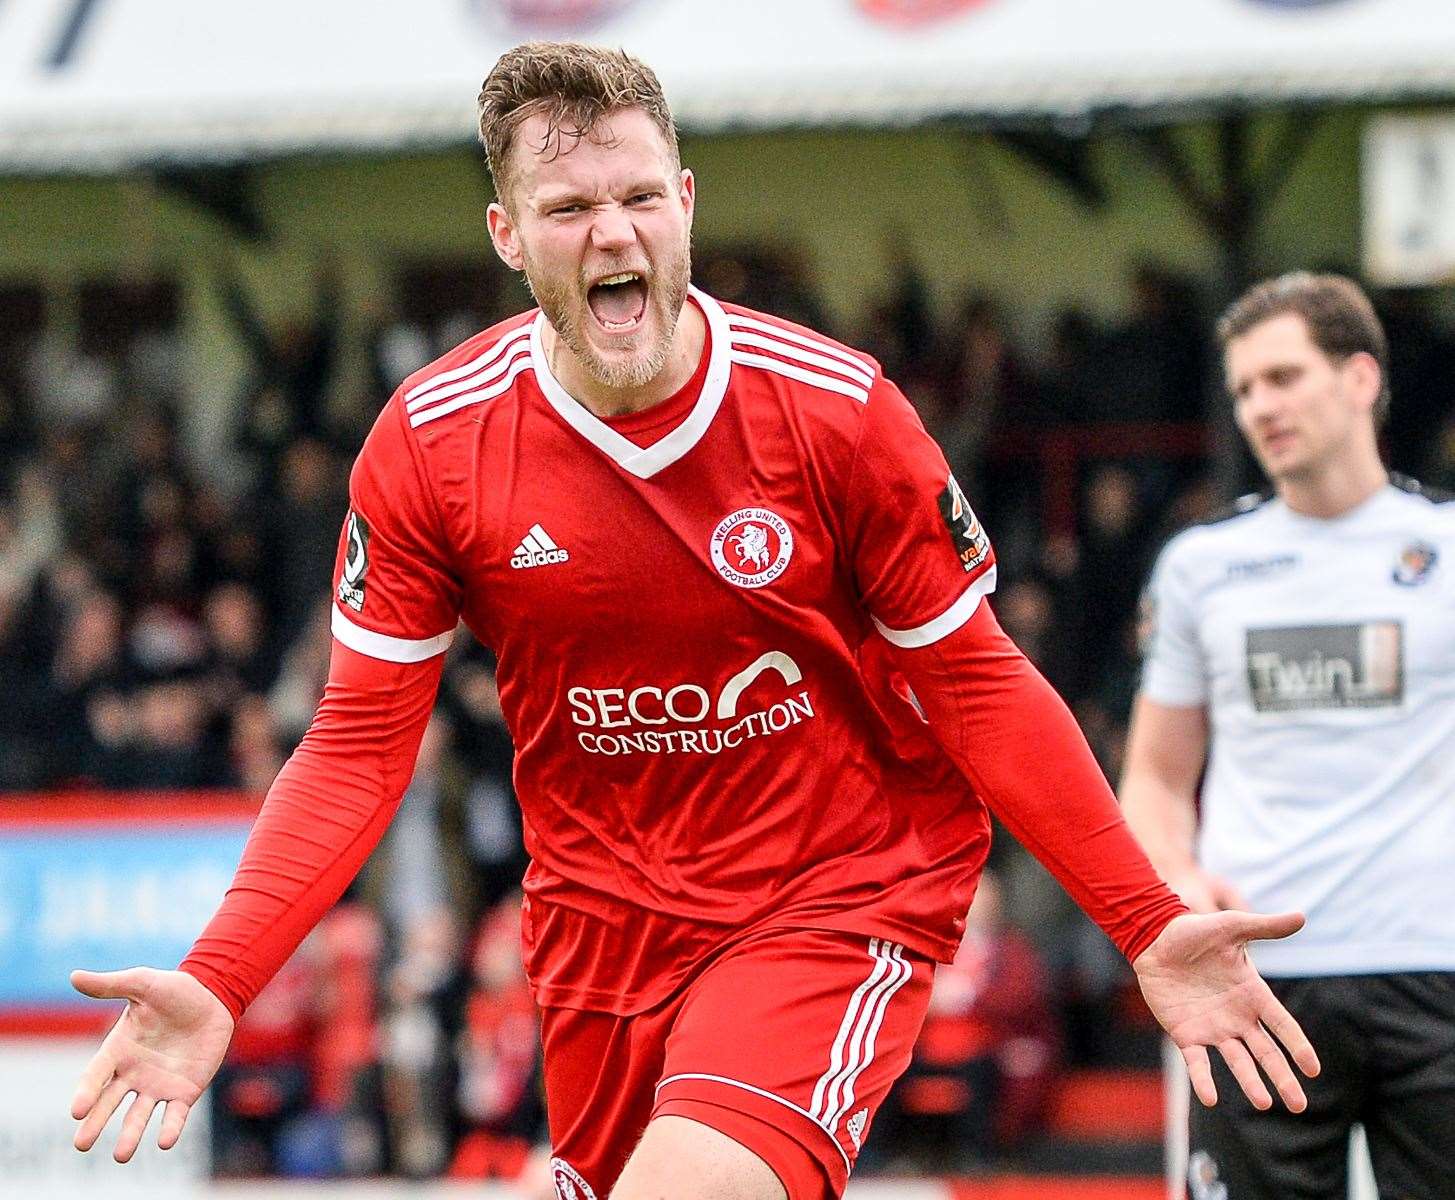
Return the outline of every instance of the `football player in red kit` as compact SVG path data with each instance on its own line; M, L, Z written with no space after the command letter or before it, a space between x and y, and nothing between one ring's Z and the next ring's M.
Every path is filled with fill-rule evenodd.
M367 858L402 795L457 624L495 650L529 852L522 942L543 1028L555 1185L562 1200L813 1200L841 1194L879 1103L905 1065L925 1013L934 961L952 958L988 843L989 803L1132 959L1145 993L1211 1103L1207 1048L1216 1045L1256 1104L1273 1103L1258 1067L1293 1109L1303 1095L1276 1036L1306 1074L1318 1069L1311 1047L1246 961L1246 940L1293 933L1299 916L1188 915L1138 851L1067 709L1003 634L985 602L997 572L989 539L909 405L872 359L808 329L717 301L689 287L689 235L696 194L655 75L625 53L535 43L503 56L481 92L481 131L499 197L487 214L495 251L526 276L540 307L483 332L407 380L384 408L356 463L337 569L330 679L312 728L271 789L228 897L179 970L76 974L81 991L132 1001L83 1077L74 1105L78 1146L89 1149L125 1095L135 1091L115 1154L130 1157L157 1102L166 1102L159 1142L171 1145L225 1050L233 1022Z

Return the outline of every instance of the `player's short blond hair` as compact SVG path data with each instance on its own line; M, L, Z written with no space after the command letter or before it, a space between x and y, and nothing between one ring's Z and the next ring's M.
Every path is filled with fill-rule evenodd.
M659 81L652 69L623 50L612 50L575 43L531 42L519 46L502 55L485 79L479 97L479 133L498 198L505 204L511 179L510 156L519 126L531 116L544 115L548 127L539 152L561 153L561 141L593 136L603 118L624 109L643 109L665 138L674 171L680 161L675 125Z
M1343 360L1355 353L1367 353L1376 360L1381 372L1381 388L1373 413L1377 425L1387 418L1390 402L1388 345L1385 331L1367 295L1353 280L1338 274L1297 271L1260 282L1241 295L1223 314L1217 325L1218 342L1225 352L1229 343L1269 319L1287 314L1302 316L1315 347L1334 360Z

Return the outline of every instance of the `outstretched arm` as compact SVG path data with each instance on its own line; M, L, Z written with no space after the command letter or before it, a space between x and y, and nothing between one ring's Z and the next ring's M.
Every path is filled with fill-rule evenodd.
M1185 906L1163 884L1132 838L1100 769L1067 706L1000 627L987 602L982 602L964 626L927 646L894 649L893 660L913 689L935 737L989 807L1026 848L1034 854L1130 960L1135 958Z
M400 664L367 657L336 641L332 650L329 681L310 729L275 781L245 847L238 871L223 903L180 966L220 998L236 1019L341 895L381 839L409 783L442 673L443 655L418 663Z
M461 589L425 472L396 393L369 434L351 477L351 505L336 557L331 625L334 641L326 690L309 730L271 787L223 904L177 972L140 970L77 977L76 986L88 995L127 999L128 1005L84 1075L71 1111L83 1123L76 1145L89 1149L128 1090L140 1098L127 1117L115 1156L129 1159L157 1102L168 1104L161 1142L174 1144L191 1105L219 1067L236 1019L345 889L381 838L409 782L460 611Z
M1203 1102L1214 1103L1206 1047L1216 1045L1254 1103L1264 1107L1271 1101L1249 1062L1261 1062L1290 1109L1305 1107L1303 1092L1267 1031L1275 1033L1307 1075L1317 1073L1318 1062L1301 1031L1254 970L1243 948L1251 938L1288 936L1303 924L1301 916L1259 917L1241 912L1193 917L1161 881L1129 831L1106 782L1067 707L1001 629L984 602L963 626L928 646L895 649L894 661L911 685L935 735L978 792L1023 844L1036 855L1132 962L1153 1013L1183 1050Z
M72 1117L82 1122L74 1142L79 1150L91 1149L128 1092L137 1096L123 1121L113 1156L122 1163L132 1158L156 1105L167 1106L157 1144L164 1150L177 1143L191 1108L221 1065L237 1018L347 886L382 837L408 782L441 675L442 656L414 665L381 662L334 643L328 687L309 731L272 786L245 848L234 882L217 913L176 972L139 968L107 973L75 972L72 984L89 997L127 1000L124 1011L83 1074L71 1106Z

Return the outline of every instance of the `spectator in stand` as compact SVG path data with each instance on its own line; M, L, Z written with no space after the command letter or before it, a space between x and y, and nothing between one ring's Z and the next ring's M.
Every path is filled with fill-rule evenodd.
M364 338L369 368L369 386L366 393L375 398L390 395L403 379L429 362L436 353L428 330L419 323L405 318L386 302L371 296L364 300L363 323L366 330ZM357 436L360 442L368 428L366 424ZM377 410L377 398L369 406Z
M331 640L329 625L330 600L326 594L310 612L306 621L298 630L293 642L283 656L278 676L268 694L269 705L283 746L291 748L300 740L323 693L328 668Z
M452 1058L454 1035L458 1029L463 983L460 970L459 932L452 911L442 906L412 914L402 928L398 958L386 971L380 1048L385 1122L395 1166L413 1179L438 1175L449 1163L454 1141L451 1117L455 1067Z
M271 620L277 629L292 631L303 628L322 596L327 596L338 537L339 513L347 509L347 473L324 442L312 436L297 438L281 451L276 476L255 495L253 520L260 532L260 548Z
M540 1043L537 1014L526 983L519 948L519 892L508 892L485 915L479 924L470 963L470 983L463 1028L458 1037L458 1108L466 1131L450 1169L451 1177L515 1176L523 1168L530 1148L545 1135L544 1114L540 1089Z
M180 525L188 513L199 488L183 460L178 439L179 414L172 407L150 404L133 397L118 408L108 423L114 447L105 487L110 519L107 531L128 545L137 545L160 529Z
M232 774L239 788L261 796L271 783L284 761L275 720L265 697L247 695L236 699L230 707L228 733L228 753Z
M119 704L128 680L124 650L122 605L114 595L98 588L65 605L49 676L50 703L47 723L54 765L47 784L99 778L106 744L97 733L108 704Z
M911 254L902 231L890 229L884 237L885 276L891 281L890 291L871 303L859 341L880 363L885 375L897 380L924 422L938 421L943 403L941 394L944 372L936 361L938 347L926 283Z
M510 779L516 756L501 708L501 695L495 681L495 659L477 645L456 653L446 671L438 701L452 727L451 752L469 781L464 796L463 843L474 893L474 912L484 912L502 899L517 892L527 862L521 829L521 816Z
M1136 610L1144 567L1149 553L1146 544L1146 519L1134 474L1124 466L1110 463L1093 469L1083 496L1082 527L1073 587L1078 598L1081 671L1072 694L1078 698L1099 689L1104 676L1126 652L1120 632Z
M1007 334L1005 316L996 300L978 292L966 298L955 321L946 332L939 356L946 369L940 382L940 410L927 422L957 480L969 495L977 497L977 513L988 526L1002 531L1000 545L1008 550L1016 535L1013 530L1035 522L1035 492L1028 487L1025 462L994 457L996 434L1039 423L1039 406L1033 379Z
M1054 592L1044 577L1035 572L1020 576L999 589L993 603L994 610L1004 629L1059 693L1068 696L1078 665L1074 651L1078 648L1074 640L1066 637L1064 620L1059 612Z
M217 1080L213 1125L214 1170L223 1177L289 1176L311 1178L366 1175L379 1171L384 1159L382 1129L371 1114L379 1109L378 1086L372 1077L377 1043L374 978L382 940L377 920L363 905L345 900L325 918L264 991L239 1025Z
M941 409L930 426L957 478L976 479L986 439L992 429L1005 422L1008 408L1012 423L1023 396L1024 372L1004 330L1004 316L997 302L984 294L968 295L946 334L940 356L944 369ZM984 495L984 491L966 482L971 494Z
M338 272L327 259L316 270L316 299L312 314L294 314L273 331L248 296L234 267L221 268L218 289L221 302L252 362L237 405L236 445L251 456L267 479L287 446L297 437L323 438L329 433L328 403L338 358L340 302Z
M1110 336L1106 359L1116 364L1114 387L1105 394L1110 406L1098 418L1108 421L1194 421L1203 419L1210 359L1209 346L1196 287L1186 278L1158 264L1143 263L1134 270L1130 282L1132 303L1129 318Z
M1455 368L1455 338L1431 318L1426 300L1426 290L1396 287L1378 296L1378 309L1389 343L1389 379L1392 393L1399 396L1399 403L1391 406L1384 433L1391 469L1415 479L1429 479L1437 461L1439 441L1430 434L1441 429L1455 410L1455 400L1448 383Z
M521 821L512 786L513 748L500 705L492 657L476 645L456 655L447 669L441 693L441 705L454 732L452 752L468 777L463 816L463 842L475 895L475 911L484 911L518 890L526 864Z
M11 370L0 379L0 487L6 487L22 467L34 460L38 439L31 395L24 372ZM0 355L6 363L26 363L32 352L28 338L0 328ZM0 292L0 306L5 302L4 294Z
M207 593L202 603L202 622L208 645L210 671L217 691L216 698L220 704L229 696L264 694L277 675L278 662L268 639L266 621L260 600L252 590L240 582L232 581L219 584Z
M16 472L12 495L7 499L0 498L0 591L13 595L27 594L36 583L44 568L58 553L63 542L62 515L51 479L39 465L30 462Z
M288 1122L308 1111L312 1103L314 1062L320 1032L321 987L320 936L310 936L266 988L240 1025L217 1079L213 1125L214 1171L222 1177L253 1177L277 1172L277 1144Z
M1105 396L1112 385L1113 360L1107 352L1105 335L1090 315L1078 308L1068 307L1057 314L1052 323L1038 385L1044 419L1050 424L1082 424L1102 418L1110 409Z
M195 671L168 675L143 684L125 698L123 712L108 712L110 739L102 755L99 782L106 787L121 790L151 789L178 790L232 787L236 784L224 743L214 732L211 709L202 678Z
M6 680L6 703L0 706L0 788L29 790L45 783L49 764L41 735L47 698L41 682L41 666L35 638L31 636L24 596L0 589L0 677ZM0 509L0 543L4 538L6 514Z

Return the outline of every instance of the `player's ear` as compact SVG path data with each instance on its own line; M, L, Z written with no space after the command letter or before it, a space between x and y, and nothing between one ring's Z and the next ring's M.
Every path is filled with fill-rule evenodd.
M685 168L680 171L679 198L683 205L687 221L690 226L695 208L695 178L691 170Z
M520 246L518 230L506 207L496 200L487 207L487 225L492 243L497 254L510 269L517 271L524 271L524 257Z
M1355 393L1366 406L1372 410L1380 395L1382 384L1382 371L1376 358L1367 352L1359 351L1350 355L1344 365L1346 374L1353 386Z

